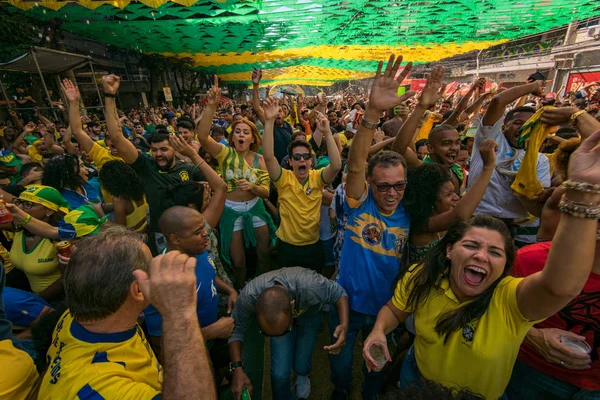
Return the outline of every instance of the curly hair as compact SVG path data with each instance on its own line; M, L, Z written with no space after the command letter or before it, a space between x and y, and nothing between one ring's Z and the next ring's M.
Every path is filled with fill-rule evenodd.
M79 175L80 170L78 157L68 154L64 154L52 158L46 163L42 178L42 185L53 187L59 191L65 188L76 188L80 186L84 183L82 178Z
M451 180L450 170L443 165L432 163L425 163L415 168L409 169L408 174L408 182L404 195L404 204L411 218L411 227L415 232L419 233L423 232L427 229L428 221L435 211L435 205L438 198L438 194L441 188L444 183Z
M134 170L128 165L122 161L114 160L104 164L99 173L99 178L103 188L112 195L127 200L132 200L137 201L143 199L144 195L144 188L139 178Z
M198 211L202 212L204 197L205 186L202 183L194 181L184 181L176 184L167 186L167 187L163 193L162 206L164 210L176 206L182 206L187 207L192 203Z

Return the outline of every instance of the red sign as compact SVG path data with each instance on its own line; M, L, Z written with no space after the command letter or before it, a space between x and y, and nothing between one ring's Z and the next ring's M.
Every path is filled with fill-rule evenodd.
M426 84L426 79L412 79L410 83L410 90L421 92L424 88Z
M593 82L600 81L600 71L595 72L573 73L572 72L569 76L566 88L566 92L574 91L581 89L586 85Z

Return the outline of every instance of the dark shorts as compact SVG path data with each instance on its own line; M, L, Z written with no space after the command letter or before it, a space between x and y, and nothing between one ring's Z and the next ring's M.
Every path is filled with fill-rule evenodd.
M323 249L321 241L317 241L315 244L300 246L290 244L279 239L277 240L278 254L278 262L280 267L292 267L297 266L307 268L318 272L322 271L325 262Z

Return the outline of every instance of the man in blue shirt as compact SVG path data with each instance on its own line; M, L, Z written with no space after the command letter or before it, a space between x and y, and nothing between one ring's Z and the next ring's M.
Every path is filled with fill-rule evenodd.
M335 387L332 399L347 399L351 376L354 343L360 330L364 337L370 333L375 323L377 314L392 296L392 284L399 271L404 246L408 238L410 220L402 202L406 181L406 165L402 155L391 151L381 151L372 157L365 168L374 132L384 111L395 107L415 93L409 92L399 97L397 91L399 84L410 71L410 63L395 80L401 61L401 57L394 63L393 57L382 75L380 65L371 92L369 102L349 154L344 210L348 217L347 226L343 244L337 281L348 292L350 307L349 325L345 346L338 355L330 355L331 377ZM383 372L365 372L365 379L362 389L363 399L373 399L381 394L384 381ZM332 332L339 323L338 315L332 309L329 314L329 327Z
M219 364L227 365L229 360L220 360L221 352L227 355L227 344L225 340L231 336L234 328L234 319L228 316L218 319L217 311L218 303L217 291L229 295L229 313L234 306L238 296L236 290L217 277L213 262L208 253L209 240L204 218L201 213L194 209L186 207L176 206L166 210L159 219L159 226L167 242L167 251L176 250L196 258L196 264L195 271L196 275L197 311L198 319L214 363L217 364L215 358L219 358ZM159 359L161 359L160 338L162 334L162 320L158 311L150 304L144 312L146 325L151 343Z

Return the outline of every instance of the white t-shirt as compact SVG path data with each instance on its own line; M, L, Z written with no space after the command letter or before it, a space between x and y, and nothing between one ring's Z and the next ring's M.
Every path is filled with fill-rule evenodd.
M496 167L493 173L490 182L482 199L474 214L485 214L500 218L527 218L528 214L510 187L515 178L508 177L500 173ZM498 150L496 154L496 166L511 158L517 156L508 168L516 172L519 168L526 151L522 149L516 150L512 148L502 133L503 117L492 126L484 126L482 120L475 135L469 174L468 188L471 186L483 169L483 162L479 149L481 142L488 138L494 139L498 144ZM545 188L550 187L551 180L549 159L543 154L539 152L537 166L537 178Z

